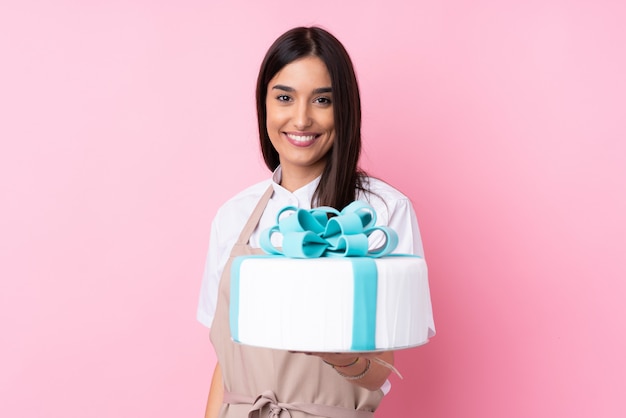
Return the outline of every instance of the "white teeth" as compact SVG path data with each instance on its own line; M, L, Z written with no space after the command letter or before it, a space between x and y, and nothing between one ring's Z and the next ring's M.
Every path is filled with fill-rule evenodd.
M299 142L305 142L313 140L315 137L315 135L308 135L304 136L291 134L287 134L288 137L293 140Z

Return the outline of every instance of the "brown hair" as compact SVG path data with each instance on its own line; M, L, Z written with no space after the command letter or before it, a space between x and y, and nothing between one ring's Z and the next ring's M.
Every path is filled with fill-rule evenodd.
M258 124L261 148L266 165L271 170L275 170L279 163L279 155L271 144L267 130L266 96L269 82L284 66L298 59L309 56L319 57L325 64L330 76L333 92L333 111L336 136L332 147L326 155L326 164L312 202L316 206L332 206L340 210L355 199L357 190L363 190L365 173L357 167L361 149L361 109L359 89L351 59L343 46L332 34L318 27L298 27L288 31L279 37L270 47L261 65L257 81L256 97Z

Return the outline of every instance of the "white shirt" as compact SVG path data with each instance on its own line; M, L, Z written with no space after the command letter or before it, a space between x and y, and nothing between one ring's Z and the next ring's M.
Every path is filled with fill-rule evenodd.
M271 183L274 192L255 230L251 235L249 243L251 247L258 249L260 232L276 224L276 214L286 206L294 206L305 209L311 209L311 198L321 178L318 178L292 193L280 186L281 173L280 166L274 173L272 179L261 182L242 191L220 207L212 223L209 248L205 266L196 318L205 326L210 327L215 313L220 278L231 251L244 226L262 195ZM398 190L378 179L369 177L369 193L358 192L357 199L366 201L376 210L377 220L376 225L387 225L396 231L399 239L397 247L393 252L423 256L423 248L416 217L410 200ZM275 246L280 246L280 234L275 234L271 237ZM373 249L381 244L375 240L370 244Z

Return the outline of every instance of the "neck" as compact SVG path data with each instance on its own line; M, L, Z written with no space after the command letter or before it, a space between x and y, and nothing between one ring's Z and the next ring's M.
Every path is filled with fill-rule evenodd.
M280 181L281 186L291 192L292 192L308 184L320 175L323 170L323 166L317 167L296 168L288 166L281 166L282 174L281 183Z

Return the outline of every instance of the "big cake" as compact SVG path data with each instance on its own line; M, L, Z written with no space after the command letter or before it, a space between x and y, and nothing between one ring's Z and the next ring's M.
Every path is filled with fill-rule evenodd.
M234 341L253 346L304 352L356 352L393 350L413 347L426 343L435 332L431 306L426 262L420 257L408 255L389 255L395 246L396 234L382 227L372 227L376 217L372 209L362 203L347 208L329 221L318 213L299 210L287 220L279 220L277 226L262 236L261 243L269 255L243 256L235 259L231 268L230 321L231 334ZM367 237L374 229L382 232L388 239L383 249L369 250ZM284 236L282 250L272 246L269 238L278 231Z

